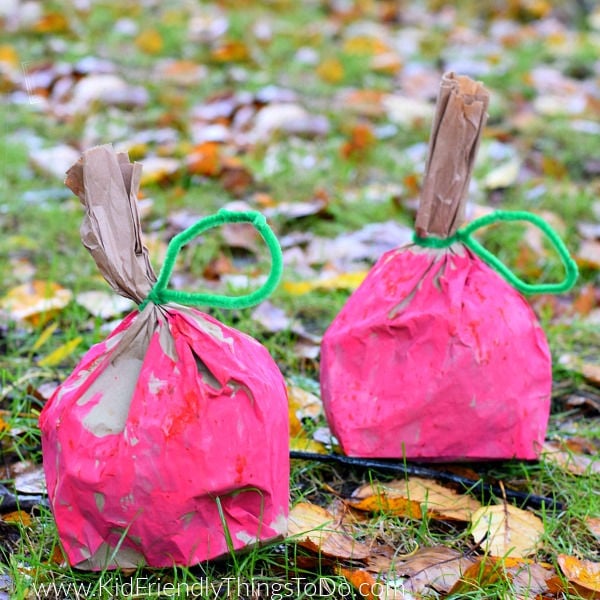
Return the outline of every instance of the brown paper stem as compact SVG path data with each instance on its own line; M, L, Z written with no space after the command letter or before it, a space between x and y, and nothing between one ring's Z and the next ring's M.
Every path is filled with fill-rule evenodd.
M489 101L489 94L482 84L467 77L449 73L443 76L430 138L428 158L415 226L417 234L421 237L432 235L439 237L448 237L454 234L463 221L465 200L482 132L487 116L487 108Z

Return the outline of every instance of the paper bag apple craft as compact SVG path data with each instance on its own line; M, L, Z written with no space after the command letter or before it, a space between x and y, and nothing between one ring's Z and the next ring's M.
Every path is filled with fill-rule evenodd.
M478 459L536 458L545 436L549 414L551 387L551 358L546 338L531 308L521 293L560 292L570 289L577 278L577 268L560 239L542 219L529 213L496 212L459 229L464 213L463 205L486 113L488 94L484 87L466 77L449 74L443 77L433 126L414 242L383 255L328 328L322 342L321 385L325 414L345 454L353 456L441 460ZM558 252L566 268L565 282L532 286L522 281L470 236L475 229L494 222L528 220L542 229Z
M47 403L40 416L44 462L50 502L64 550L71 565L93 570L117 567L191 565L286 533L289 479L287 394L282 375L265 348L252 338L189 306L193 304L227 307L249 306L260 301L276 287L281 275L281 250L265 219L256 212L237 213L222 211L201 221L171 240L163 267L157 281L143 246L136 200L141 168L107 145L88 150L68 172L66 182L87 208L81 236L111 288L141 305L106 340L92 347ZM251 294L235 298L180 292L166 288L179 248L201 232L225 222L250 222L257 228L270 249L273 267L264 287Z

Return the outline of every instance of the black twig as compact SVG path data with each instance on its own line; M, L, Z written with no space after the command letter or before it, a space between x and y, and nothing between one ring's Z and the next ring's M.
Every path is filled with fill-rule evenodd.
M290 458L338 464L350 467L410 475L432 479L445 483L451 483L459 485L469 493L487 498L494 496L501 498L505 495L506 499L525 507L555 511L561 511L565 509L564 504L552 498L508 489L484 482L482 479L474 480L451 473L417 465L381 459L372 459L353 457L335 454L322 454L299 451L290 451Z

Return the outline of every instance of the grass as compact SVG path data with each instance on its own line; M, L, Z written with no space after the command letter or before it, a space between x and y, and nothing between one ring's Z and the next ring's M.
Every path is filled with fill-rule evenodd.
M347 14L322 1L253 3L240 0L218 3L230 25L223 37L195 39L188 32L192 16L209 28L219 14L212 3L200 3L197 10L182 2L168 9L134 3L97 2L89 11L64 12L63 3L43 3L46 14L66 13L70 29L43 33L27 28L7 34L5 42L15 49L28 77L40 63L73 63L89 55L112 60L128 82L146 87L151 101L142 111L90 106L100 133L120 124L117 142L126 141L134 132L172 126L178 137L174 149L152 143L136 149L141 159L148 150L184 159L192 141L190 108L217 93L229 90L258 91L268 84L290 88L309 112L328 116L329 132L323 137L275 135L264 144L232 150L255 179L242 198L254 206L257 191L279 202L306 202L323 192L329 200L323 213L297 219L282 215L271 220L279 236L300 232L332 238L374 222L393 220L411 225L417 193L411 181L421 181L422 166L410 150L427 140L429 123L395 125L395 134L381 137L355 158L345 159L341 151L357 124L388 125L385 115L365 116L340 103L341 94L351 88L402 93L401 73L373 70L369 56L347 50L346 39L364 21L377 21L398 42L407 23L381 20L382 3L356 2ZM597 222L597 178L590 161L600 154L600 139L596 134L574 133L571 116L535 116L517 126L511 117L539 95L529 77L534 66L553 66L574 77L592 79L598 40L582 27L580 14L564 25L578 40L566 54L562 46L523 32L537 23L528 3L512 3L499 16L497 3L464 3L451 27L436 16L440 7L430 2L433 25L419 23L421 37L413 50L403 50L403 70L419 67L434 69L452 54L453 32L457 26L487 32L498 16L511 18L520 34L489 62L489 71L480 77L494 92L487 143L501 141L517 151L525 166L521 177L504 190L485 191L480 184L494 162L479 162L475 174L475 196L480 203L502 208L553 212L563 221L565 242L575 251L581 240L577 226L580 221ZM142 597L184 597L184 590L201 598L246 597L256 592L263 597L317 598L325 581L328 597L359 598L331 562L287 540L195 567L125 572L85 573L60 564L56 531L49 510L42 506L31 511L31 523L10 525L0 545L2 570L12 584L13 598L81 598L135 598L135 582ZM107 289L79 238L81 208L59 181L32 168L29 148L69 143L77 147L91 125L87 114L56 116L40 102L18 101L1 81L0 123L4 123L0 144L0 297L30 277L26 268L33 267L36 279L57 282L74 292ZM34 349L45 327L0 320L0 446L6 474L1 482L11 487L7 467L17 461L42 461L37 416L44 402L36 392L42 384L62 381L89 347L106 337L104 323L73 303L50 320L58 326L41 347ZM596 540L584 525L585 517L600 516L597 477L577 477L544 460L535 463L509 462L478 467L485 478L533 493L555 497L566 505L564 512L542 514L546 536L536 559L554 563L559 553L600 561ZM565 405L564 397L584 391L598 397L598 391L561 358L568 355L597 364L600 339L595 325L569 307L586 284L598 286L598 266L582 264L580 283L561 303L531 302L546 330L553 356L555 394L549 436L578 436L596 443L600 436L599 421ZM169 215L182 210L205 215L234 199L216 178L191 177L182 170L171 179L143 188L154 204L142 227L164 241L170 234ZM467 553L474 546L467 526L436 521L403 519L382 513L356 528L358 539L393 545L400 555L438 543ZM268 349L287 378L314 392L318 390L319 361L303 359L295 350L297 335L290 331L268 332L251 318L251 309L213 312L217 318L259 339ZM294 459L290 476L291 502L309 501L325 506L374 476L369 473ZM528 252L520 228L498 227L481 234L483 241L524 278L559 279L562 269L551 255L543 260ZM271 300L313 333L321 335L348 297L348 290L316 291L297 297L280 288ZM205 264L220 251L235 260L218 233L208 235L203 245L188 248L178 271L186 281L200 286ZM187 87L164 83L152 75L158 59L192 60L205 66L204 77ZM507 581L489 582L482 576L479 585L460 598L506 598L514 592ZM158 31L163 47L156 53L143 52L124 24ZM41 369L37 361L77 336L84 337L77 349L56 366ZM240 43L249 52L246 59L221 61L215 51L226 41ZM251 274L267 266L263 257L257 262L237 261L238 268ZM261 41L255 33L259 23L268 23L272 38ZM490 55L487 48L474 48L472 56L485 61ZM372 185L383 190L375 203L365 191ZM337 71L318 67L334 58ZM591 109L576 118L593 121ZM287 280L305 277L288 270ZM384 191L399 185L399 194Z

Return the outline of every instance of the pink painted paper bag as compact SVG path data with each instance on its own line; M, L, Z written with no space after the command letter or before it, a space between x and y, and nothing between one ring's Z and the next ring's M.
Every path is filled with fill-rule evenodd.
M352 456L438 460L536 458L544 440L549 415L552 380L551 358L546 338L529 304L513 284L525 292L566 290L573 285L577 270L562 243L543 221L528 213L496 213L457 232L463 217L463 205L487 109L488 94L481 84L450 74L443 78L430 144L429 156L416 226L415 242L384 254L327 329L322 343L321 384L325 415L345 454ZM548 234L568 269L566 283L531 286L520 281L470 236L471 230L498 220L531 220ZM511 285L496 270L512 280ZM480 256L494 265L493 270Z
M265 348L254 339L193 308L175 303L195 296L165 289L177 250L194 235L225 220L253 222L272 251L273 269L265 287L270 292L281 275L279 246L259 213L217 213L173 239L157 284L142 242L136 199L141 167L106 146L89 149L69 172L65 183L78 195L87 210L81 236L113 290L143 305L128 316L107 339L91 348L45 406L40 417L44 461L49 497L62 544L71 565L92 570L117 567L190 565L281 536L286 530L289 478L287 396L282 375ZM248 306L266 295L264 290L238 299L211 297L226 307L241 299Z

